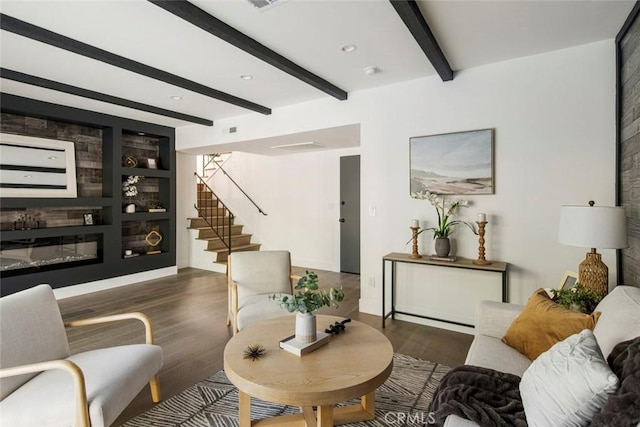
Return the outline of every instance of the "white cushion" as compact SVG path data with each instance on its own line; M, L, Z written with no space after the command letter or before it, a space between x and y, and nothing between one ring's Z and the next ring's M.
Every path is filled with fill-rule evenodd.
M6 296L0 299L0 335L2 342L0 349L0 368L5 368L58 359L64 359L70 355L69 347L65 330L58 306L53 291L49 285L40 285L17 293ZM0 401L31 378L37 374L24 375L4 378L0 382Z
M614 346L618 343L632 339L640 335L640 288L628 286L617 286L599 303L595 310L602 313L593 331L602 352L606 359Z
M238 296L241 301L245 298L253 295L275 293L292 293L290 253L287 251L249 251L247 252L235 252L230 255L230 271L231 279L238 285Z
M538 357L524 373L520 385L520 390L528 425L532 427L541 426L587 426L593 416L597 414L606 401L609 394L615 392L619 381L604 359L592 331L585 328L581 333L573 335L555 345Z
M136 344L95 350L77 354L67 358L79 366L84 375L92 427L105 427L111 425L119 415L158 371L162 366L162 349L156 345ZM51 370L39 374L0 402L0 425L5 426L20 427L49 425L54 426L74 426L75 409L74 388L71 375L61 370Z
M237 326L239 331L249 326L263 321L269 319L293 314L295 313L290 313L279 305L277 301L270 299L268 294L263 294L246 297L240 301L237 316Z
M512 322L516 319L523 309L524 305L519 305L494 301L487 301L485 300L480 302L476 309L475 324L475 335L484 335L501 339L506 333Z
M523 373L530 365L532 361L527 357L501 341L501 339L483 335L476 335L468 352L465 364L483 367L513 374L521 377Z
M474 422L460 417L456 415L450 415L445 419L444 427L478 427L478 424Z

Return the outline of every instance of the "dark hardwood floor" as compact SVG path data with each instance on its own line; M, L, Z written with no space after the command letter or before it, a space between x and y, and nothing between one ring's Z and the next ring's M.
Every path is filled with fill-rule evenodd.
M232 335L231 329L226 327L226 314L227 294L226 275L188 268L180 270L179 275L61 300L59 302L64 321L125 312L139 311L148 315L153 322L155 341L164 349L164 365L160 373L160 382L163 400L168 398L223 368L222 354L225 344ZM321 313L340 315L361 321L383 331L391 342L396 352L451 366L462 365L473 336L396 320L389 320L385 329L381 329L381 317L358 313L358 303L360 292L360 276L314 270L319 274L321 287L342 286L346 294L345 301L337 308L324 308ZM72 353L107 346L144 342L143 325L135 320L112 324L70 329L68 332ZM117 420L117 426L152 407L149 390L147 386ZM304 274L304 269L294 267L294 274Z

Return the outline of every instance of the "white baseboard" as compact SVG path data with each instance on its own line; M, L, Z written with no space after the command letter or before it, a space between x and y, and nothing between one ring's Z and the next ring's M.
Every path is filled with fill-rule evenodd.
M395 319L410 322L453 331L472 335L476 334L474 328L462 326L444 322L425 319L417 317L396 314ZM365 313L380 316L382 311L381 305L381 301L376 299L371 299L361 298L359 301L359 311ZM385 309L389 312L390 308L388 305ZM389 317L386 321L392 321ZM401 309L401 307L396 307L396 309Z
M381 304L380 300L375 299L363 298L359 298L359 311L365 313L380 316L381 314Z
M172 266L138 273L91 282L70 286L62 288L54 289L54 296L59 300L95 292L114 288L129 285L134 283L161 278L177 274L178 270L177 266Z
M475 335L475 330L474 328L458 325L440 321L436 321L417 317L396 314L395 319L409 322L437 328L444 329L456 332L464 333L470 335ZM391 320L389 318L387 321Z
M316 269L334 272L339 272L339 267L334 264L336 263L326 262L322 262L313 260L298 258L292 255L291 261L293 266L299 267L303 267L310 270Z

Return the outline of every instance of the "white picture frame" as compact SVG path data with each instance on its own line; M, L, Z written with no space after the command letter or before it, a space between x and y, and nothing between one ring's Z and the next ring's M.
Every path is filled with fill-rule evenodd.
M426 136L410 137L410 194L428 192L437 194L468 195L495 194L494 171L494 129L484 129Z
M0 133L0 189L1 197L29 198L37 197L52 198L77 198L75 158L75 147L73 142L42 138Z
M565 272L562 279L557 288L558 290L569 289L573 287L578 280L578 273L573 272L569 271L565 271Z

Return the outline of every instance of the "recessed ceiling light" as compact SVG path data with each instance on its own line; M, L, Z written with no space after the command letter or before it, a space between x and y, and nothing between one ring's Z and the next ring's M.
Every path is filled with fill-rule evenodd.
M48 159L51 160L56 160L57 158L57 156L49 156Z
M374 75L380 72L380 69L376 66L369 66L365 68L364 67L363 71L366 75L370 75L368 76Z
M138 135L141 136L145 136L145 133L143 132L138 132Z
M170 98L174 100L181 100L184 99L180 96L171 96Z
M253 76L252 75L244 74L245 75L240 75L240 78L244 80L252 80L253 78Z
M356 49L357 51L357 45L353 44L346 44L341 47L341 50L346 53L350 53L355 51Z

